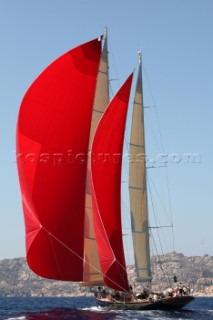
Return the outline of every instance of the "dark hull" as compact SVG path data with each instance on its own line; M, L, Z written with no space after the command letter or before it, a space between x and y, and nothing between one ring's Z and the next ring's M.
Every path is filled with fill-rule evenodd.
M96 298L97 303L102 307L105 307L110 309L133 310L177 310L182 308L194 299L194 297L190 296L184 296L180 297L163 298L156 301L138 300L137 300L130 302L125 302L113 300L101 299Z

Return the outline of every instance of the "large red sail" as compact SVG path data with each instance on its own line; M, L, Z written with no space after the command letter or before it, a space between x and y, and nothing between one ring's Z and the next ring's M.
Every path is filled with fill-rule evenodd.
M92 111L98 69L101 51L101 42L96 39L73 49L61 56L48 67L43 72L35 81L28 90L21 104L17 126L17 160L23 205L26 230L26 240L27 260L30 267L34 272L44 277L60 280L82 281L83 271L84 218L85 214L85 190L88 146Z
M121 171L123 144L126 118L130 91L132 80L132 74L123 85L109 105L98 126L95 134L92 146L91 169L91 187L93 207L94 226L99 256L104 282L108 286L117 290L124 291L129 291L124 254L122 238L121 213Z

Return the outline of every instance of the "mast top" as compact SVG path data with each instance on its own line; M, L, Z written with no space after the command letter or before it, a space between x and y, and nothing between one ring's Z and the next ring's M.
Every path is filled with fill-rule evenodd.
M138 52L139 65L140 64L142 63L142 53L141 48Z
M103 39L105 40L107 37L108 30L107 27L105 27L103 33Z
M104 40L108 39L107 38L107 27L105 27L102 35L100 35L98 39L99 41Z

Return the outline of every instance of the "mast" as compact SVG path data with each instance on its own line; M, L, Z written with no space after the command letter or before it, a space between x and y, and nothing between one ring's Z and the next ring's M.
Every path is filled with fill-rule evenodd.
M85 220L84 231L84 262L83 281L80 286L99 286L103 285L103 280L101 272L100 264L98 256L93 224L92 205L90 185L90 161L88 161L87 169L86 190ZM90 132L89 147L88 149L90 157L91 148L91 144L94 137L94 134L101 117L109 103L109 87L108 64L108 53L107 30L105 27L103 35L104 41L99 68L97 80L96 89L93 108L91 125Z
M130 154L132 159L135 159L130 163L129 176L129 186L130 202L131 222L133 242L136 271L137 277L136 281L141 282L151 282L152 277L151 274L150 253L149 240L148 215L147 192L146 170L145 159L146 152L145 151L145 141L144 118L143 96L142 79L142 54L139 50L139 67L133 109L132 124L130 142Z

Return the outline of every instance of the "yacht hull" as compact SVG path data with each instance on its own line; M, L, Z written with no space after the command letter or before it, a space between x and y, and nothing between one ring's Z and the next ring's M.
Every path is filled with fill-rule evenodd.
M99 306L111 309L113 309L120 310L118 309L125 310L177 310L182 308L192 301L195 298L192 296L183 296L181 297L175 297L163 298L156 301L142 300L136 300L129 302L113 300L104 299L100 299L96 298L96 300Z

